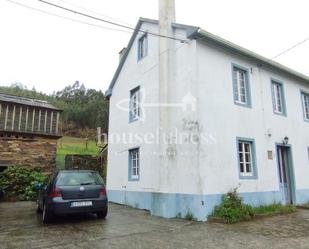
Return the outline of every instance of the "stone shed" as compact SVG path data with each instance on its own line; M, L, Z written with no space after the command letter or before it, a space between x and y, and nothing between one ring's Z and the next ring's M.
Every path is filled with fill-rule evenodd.
M61 137L59 128L60 116L61 110L44 101L14 96L0 93L0 172L12 165L17 165L29 167L41 167L44 172L48 173L53 171L56 166L56 160L57 140Z

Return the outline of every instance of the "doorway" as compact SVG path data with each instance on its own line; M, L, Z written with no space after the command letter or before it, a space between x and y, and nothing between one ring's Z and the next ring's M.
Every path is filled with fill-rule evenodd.
M294 204L295 189L294 180L292 157L291 147L287 145L277 145L278 170L279 174L279 178L280 190L282 194L282 200L285 205Z

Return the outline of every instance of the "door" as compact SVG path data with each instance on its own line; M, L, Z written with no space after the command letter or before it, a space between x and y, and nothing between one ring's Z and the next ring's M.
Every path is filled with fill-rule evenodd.
M284 204L293 204L293 198L294 184L292 171L291 158L291 151L290 147L286 146L277 146L278 169L279 174L279 178L280 190L282 194L282 199Z

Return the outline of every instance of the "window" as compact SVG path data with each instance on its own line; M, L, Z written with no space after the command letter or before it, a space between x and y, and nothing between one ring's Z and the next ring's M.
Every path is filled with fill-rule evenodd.
M141 115L140 106L140 88L138 87L130 91L130 108L129 121L131 122L135 121L139 119Z
M284 92L282 83L275 81L272 80L271 83L272 91L272 95L273 107L274 113L282 115L286 115L286 108L285 103Z
M248 77L248 71L237 66L233 66L233 79L234 99L234 103L250 107L251 105L250 89Z
M303 109L304 117L305 121L309 121L309 93L301 92L301 94Z
M255 179L257 176L256 166L255 157L255 149L254 140L250 139L239 138L238 140L237 138L238 159L239 163L239 170L240 178L249 179Z
M139 158L139 148L137 148L129 150L129 180L139 180L140 167Z
M146 55L147 57L148 43L147 33L145 33L140 39L139 37L138 44L138 60L139 60L145 57Z

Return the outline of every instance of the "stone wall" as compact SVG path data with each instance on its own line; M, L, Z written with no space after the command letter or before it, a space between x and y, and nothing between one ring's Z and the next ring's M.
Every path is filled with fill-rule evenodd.
M56 138L40 137L35 136L30 138L24 137L9 137L11 138L4 137L0 138L0 165L4 166L17 165L29 167L38 167L42 168L42 171L46 173L52 173L56 168L56 160L57 140Z
M104 177L103 166L99 157L88 155L69 154L65 156L65 169L69 170L72 169L88 170L92 170L97 171Z

